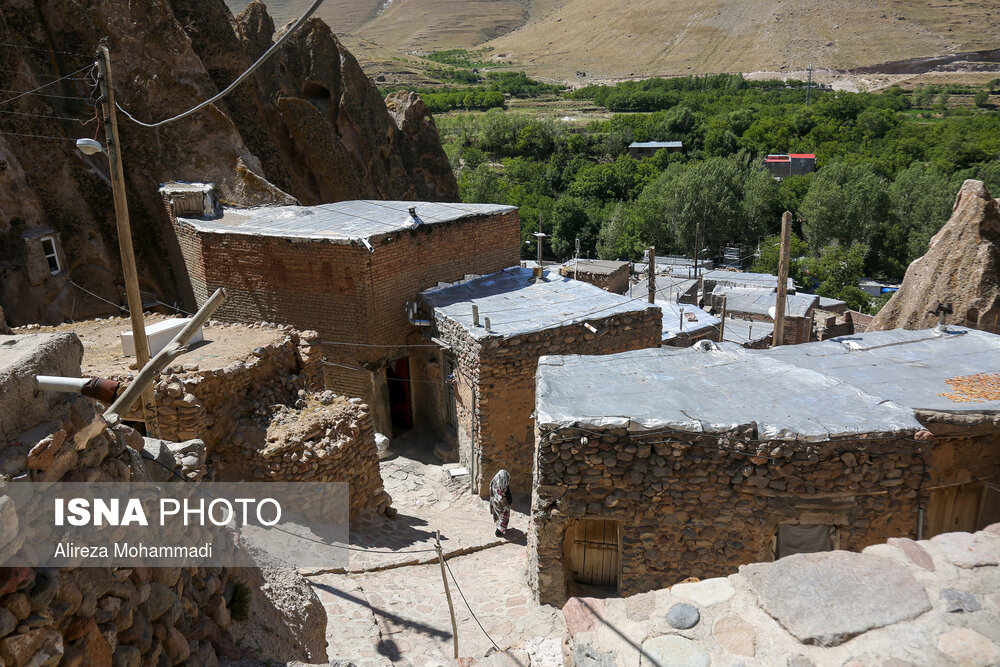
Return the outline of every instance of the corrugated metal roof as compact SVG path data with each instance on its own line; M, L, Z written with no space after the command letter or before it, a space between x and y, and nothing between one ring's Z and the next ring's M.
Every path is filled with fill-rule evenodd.
M680 141L667 141L663 142L653 141L647 142L632 142L628 148L679 148L683 147L683 143Z
M319 239L348 242L411 229L408 209L414 206L422 224L433 224L480 216L485 216L514 211L517 207L487 204L360 200L308 206L276 206L242 209L226 208L220 218L177 218L203 232L240 234L292 238Z
M559 275L551 271L545 271L546 281L534 281L532 269L513 267L493 274L422 292L420 298L426 306L432 309L435 318L446 318L459 324L475 338L497 337L501 338L579 323L599 320L613 315L659 308L640 299L631 299L611 293L590 284ZM478 306L480 326L473 326L472 304ZM484 326L487 316L491 321L491 328L488 332Z

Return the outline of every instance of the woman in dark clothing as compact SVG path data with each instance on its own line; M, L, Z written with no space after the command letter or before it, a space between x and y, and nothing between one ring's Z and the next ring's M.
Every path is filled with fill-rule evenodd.
M510 489L510 474L505 470L501 469L492 480L490 486L490 511L496 526L496 537L503 537L509 521L512 496Z

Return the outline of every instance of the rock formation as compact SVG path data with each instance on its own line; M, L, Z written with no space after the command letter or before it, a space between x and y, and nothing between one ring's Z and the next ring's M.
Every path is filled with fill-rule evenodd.
M270 46L277 34L262 2L254 2L234 18L222 0L139 0L128 3L96 0L85 9L67 0L10 0L0 10L0 89L0 100L0 206L0 301L11 325L58 321L114 312L124 301L106 156L83 156L72 144L79 137L106 138L88 68L98 44L110 48L118 102L137 118L149 122L175 115L222 89ZM214 181L223 200L236 206L297 201L310 204L358 198L457 199L457 187L429 115L416 97L394 105L393 116L359 66L322 21L313 18L294 35L274 57L218 105L156 130L142 127L119 115L125 175L144 300L176 301L173 266L177 249L156 187L165 180ZM46 254L54 245L60 264L56 272ZM37 94L13 97L47 83ZM70 79L54 81L76 71Z
M994 199L981 181L966 180L958 193L951 218L931 240L927 253L908 267L901 288L878 313L868 330L882 330L898 328L919 329L934 326L938 318L929 312L940 302L952 304L953 313L947 317L947 322L992 330L1000 311L1000 202Z

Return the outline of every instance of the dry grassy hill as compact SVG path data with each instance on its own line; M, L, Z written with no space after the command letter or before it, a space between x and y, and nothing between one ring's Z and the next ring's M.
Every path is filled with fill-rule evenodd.
M339 34L346 34L361 61L385 57L381 49L402 53L484 45L492 46L502 62L521 67L536 75L581 81L576 72L585 70L588 79L707 72L805 69L812 62L819 68L844 69L948 53L1000 48L1000 0L781 0L764 2L760 0L327 0L318 12ZM277 22L293 18L309 0L276 0L268 5ZM237 11L247 0L226 0Z

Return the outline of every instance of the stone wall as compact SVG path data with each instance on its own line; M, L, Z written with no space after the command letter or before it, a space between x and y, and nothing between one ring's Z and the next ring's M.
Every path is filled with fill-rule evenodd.
M202 439L207 446L209 473L220 481L254 480L332 482L345 482L351 485L351 517L367 511L382 512L390 503L383 489L371 418L367 407L358 400L349 402L328 392L318 397L313 390L322 383L316 332L297 332L284 326L285 336L280 340L255 348L247 358L217 369L178 364L170 367L154 385L162 437L171 440ZM142 418L135 408L129 417Z
M791 556L775 562L746 565L728 577L685 583L624 599L572 598L563 609L567 630L565 646L567 664L635 665L664 664L711 665L759 664L803 667L861 665L949 667L957 665L1000 665L1000 598L996 584L1000 571L1000 524L976 533L949 533L921 542L899 537L865 548L861 554L839 551Z
M753 433L732 433L722 438L690 434L629 432L626 427L610 428L542 430L538 435L529 547L529 581L540 603L562 604L572 588L564 552L566 530L583 519L612 519L618 522L620 539L619 593L630 595L671 585L688 577L720 576L734 571L740 564L773 559L778 524L820 524L833 526L833 548L857 550L891 536L916 534L919 492L925 480L925 465L918 444L884 439L849 440L811 444L783 441L746 443Z
M439 337L447 342L458 363L458 442L460 459L473 475L472 484L483 495L487 494L489 481L500 468L507 469L511 475L512 491L522 494L530 489L534 439L535 376L539 357L546 355L577 354L607 354L658 346L661 335L661 314L658 308L651 306L646 309L588 321L602 333L598 335L577 324L504 338L496 337L476 341L463 329L443 319L438 320Z
M614 294L623 294L628 290L631 271L631 265L627 262L620 262L618 267L613 270L588 270L589 263L580 259L581 265L578 269L571 261L559 269L560 275L576 279L596 286ZM611 262L601 262L605 264L611 264Z
M50 568L0 567L0 657L7 666L54 664L75 665L137 665L177 664L186 660L203 665L217 664L217 654L241 655L224 634L230 621L227 597L228 572L222 568ZM139 454L145 444L139 434L125 426L111 432L90 400L79 397L63 404L61 425L28 432L20 440L9 441L3 450L5 480L42 481L138 481L146 479ZM7 496L0 496L3 524L0 563L31 545L11 517L22 511Z

